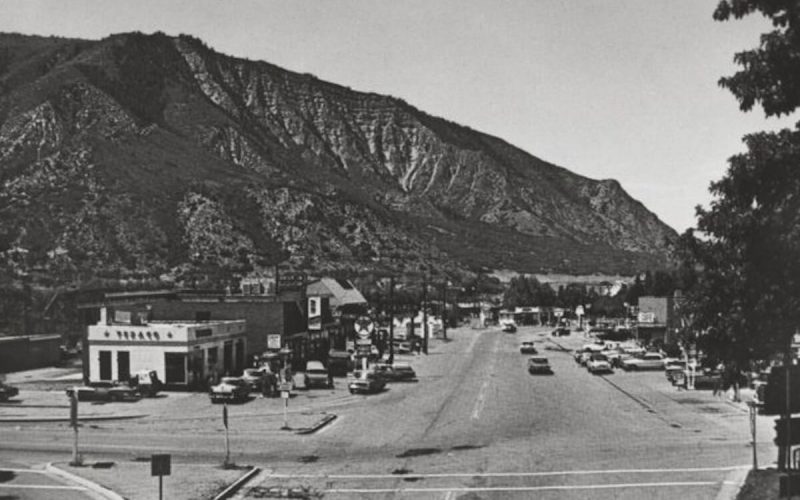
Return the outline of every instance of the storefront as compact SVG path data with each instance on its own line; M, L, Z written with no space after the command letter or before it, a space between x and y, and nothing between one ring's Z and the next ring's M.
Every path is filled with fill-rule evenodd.
M168 387L181 388L200 388L216 382L222 376L239 374L246 365L246 322L242 320L218 321L147 321L146 317L120 311L111 318L104 307L99 323L88 326L88 339L89 379L127 381L131 375L143 370L155 370L158 376Z

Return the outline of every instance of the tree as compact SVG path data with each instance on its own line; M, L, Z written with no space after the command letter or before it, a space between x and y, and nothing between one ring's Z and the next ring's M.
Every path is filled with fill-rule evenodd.
M681 236L679 248L684 268L692 268L698 271L688 292L695 328L706 333L697 340L701 348L713 356L741 369L750 360L764 358L783 349L800 324L800 228L800 130L796 125L794 130L752 133L743 139L748 151L729 158L729 167L724 177L711 185L712 201L708 209L697 207L697 229L703 238L697 238L691 230ZM800 5L791 0L722 0L713 15L716 20L738 19L758 11L772 21L774 30L762 35L759 48L735 54L734 61L742 68L735 75L720 79L719 84L733 93L743 111L749 111L758 103L768 117L792 113L800 104Z

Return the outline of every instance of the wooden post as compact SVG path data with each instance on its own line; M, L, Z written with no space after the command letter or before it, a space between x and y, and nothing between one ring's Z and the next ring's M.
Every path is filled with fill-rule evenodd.
M394 306L395 308L394 299L394 276L390 276L389 301L389 364L392 364L394 360Z

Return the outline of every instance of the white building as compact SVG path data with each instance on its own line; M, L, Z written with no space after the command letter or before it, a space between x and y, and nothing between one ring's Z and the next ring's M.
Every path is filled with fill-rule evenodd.
M130 375L141 370L155 370L160 380L171 386L193 386L209 379L240 372L245 366L246 340L246 320L206 321L148 321L144 312L116 311L113 318L109 317L107 309L103 307L99 323L88 326L89 366L89 380L112 380L127 381Z

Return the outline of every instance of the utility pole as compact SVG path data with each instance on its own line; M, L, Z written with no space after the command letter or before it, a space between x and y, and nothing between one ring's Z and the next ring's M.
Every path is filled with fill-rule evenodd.
M447 340L447 325L448 321L447 306L447 288L448 284L446 280L442 285L442 319L443 335L443 339Z
M390 276L389 297L389 364L393 364L394 358L394 306L395 308L394 299L394 276Z
M428 343L429 337L427 317L427 273L423 277L422 304L423 320L424 340L423 344L424 352L427 356L428 352Z

